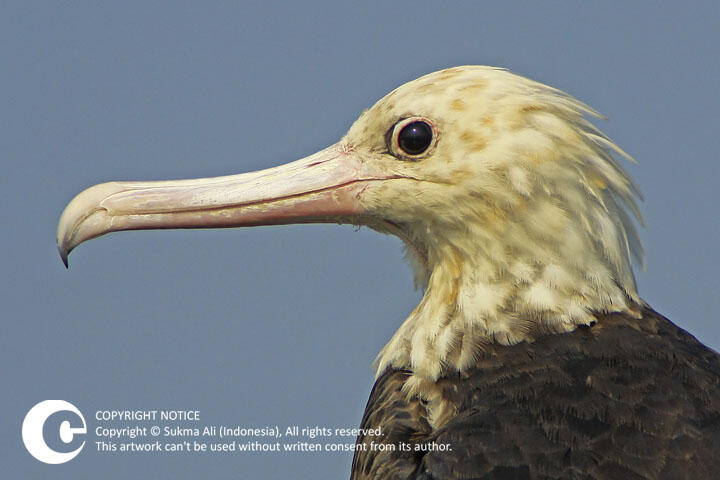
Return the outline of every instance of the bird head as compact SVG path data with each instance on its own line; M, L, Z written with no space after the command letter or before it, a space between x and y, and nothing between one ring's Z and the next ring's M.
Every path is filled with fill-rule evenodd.
M58 246L64 262L72 249L84 241L116 230L230 227L313 222L352 223L399 236L404 242L424 297L377 358L379 372L390 366L410 369L420 377L433 380L449 370L462 370L472 365L486 342L513 343L532 340L538 332L563 332L594 321L596 312L630 311L638 300L630 259L643 257L631 214L640 219L635 200L640 194L615 157L628 156L585 118L598 115L592 109L560 91L494 67L464 66L436 72L400 86L363 113L338 143L304 159L263 171L208 179L150 182L109 182L91 187L73 199L62 214L58 230Z

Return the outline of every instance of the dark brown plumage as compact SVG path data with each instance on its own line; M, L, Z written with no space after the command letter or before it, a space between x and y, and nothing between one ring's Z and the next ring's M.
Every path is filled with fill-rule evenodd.
M563 334L548 334L532 342L510 346L488 345L476 366L465 374L444 377L437 383L445 400L450 402L456 412L447 423L432 430L423 403L401 391L408 372L388 369L379 377L373 389L362 422L362 428L382 428L383 437L358 437L358 443L366 443L368 450L355 453L351 480L388 479L703 479L720 478L720 356L655 311L645 307L640 320L620 314L600 315L596 324ZM371 443L450 444L453 452L372 452Z

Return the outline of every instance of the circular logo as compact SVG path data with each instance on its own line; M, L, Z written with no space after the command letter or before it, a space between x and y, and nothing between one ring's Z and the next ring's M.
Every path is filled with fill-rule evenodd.
M38 460L50 464L59 464L67 462L76 457L85 445L85 441L76 449L69 452L59 452L51 448L46 442L44 436L44 426L48 418L57 412L66 411L72 412L82 423L82 427L71 427L69 421L65 420L61 423L58 431L60 440L67 444L72 442L75 434L87 434L87 426L84 418L80 411L72 404L63 400L45 400L32 407L25 416L22 427L22 437L26 448L30 454Z

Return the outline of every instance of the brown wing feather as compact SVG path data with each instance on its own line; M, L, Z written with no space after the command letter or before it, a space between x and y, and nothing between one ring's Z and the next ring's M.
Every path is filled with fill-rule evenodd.
M360 434L357 440L357 444L364 444L364 450L357 450L353 460L352 479L397 479L414 478L422 457L395 449L401 442L409 444L421 441L431 433L431 428L427 421L425 408L418 399L409 399L402 389L409 372L388 369L375 383L361 423L363 429L378 429L381 436ZM374 448L374 444L388 445L387 449Z
M362 428L381 428L385 436L380 440L360 436L357 443L388 442L451 444L452 452L356 451L351 479L508 479L512 478L603 479L701 479L720 478L720 356L654 311L645 308L641 320L618 314L602 315L593 327L582 327L570 333L542 336L532 343L488 347L476 367L466 373L443 377L437 385L457 413L445 424L434 431L428 424L424 405L416 399L408 399L401 387L409 372L388 370L378 379L369 400L362 423Z

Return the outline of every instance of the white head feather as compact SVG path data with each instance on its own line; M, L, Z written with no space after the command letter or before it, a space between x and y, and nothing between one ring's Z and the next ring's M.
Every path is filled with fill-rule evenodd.
M378 374L388 366L410 369L418 379L433 381L447 371L468 369L486 342L514 343L532 340L539 331L564 332L595 321L594 313L630 311L638 299L630 258L642 260L643 252L630 213L642 223L636 200L640 193L615 157L631 158L586 119L586 115L599 116L595 111L563 92L497 68L465 66L432 73L397 88L360 116L342 141L349 150L363 150L382 155L393 149L392 127L400 119L416 117L427 119L436 129L436 141L423 155L386 165L403 177L381 183L365 191L359 199L370 212L387 221L373 228L398 234L406 242L418 285L425 289L424 298L377 357Z

